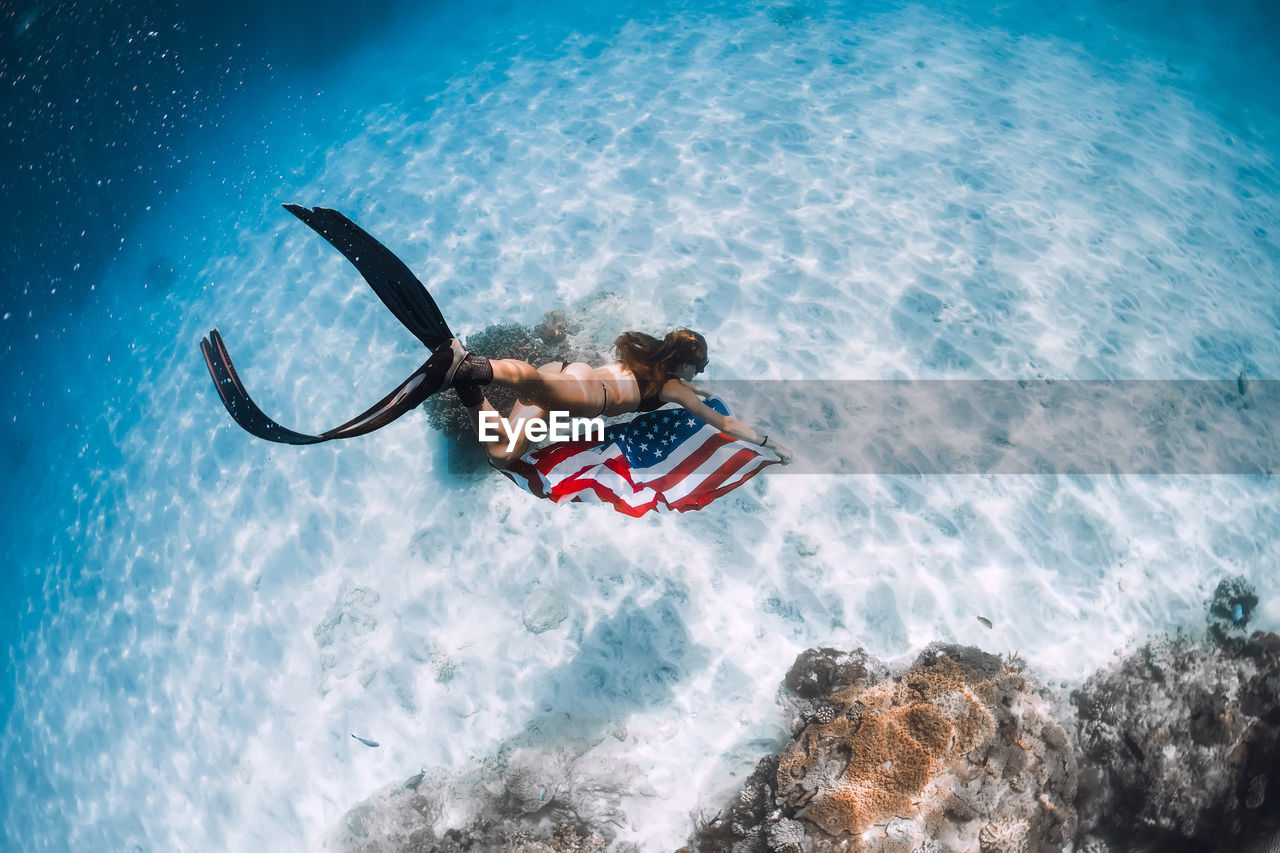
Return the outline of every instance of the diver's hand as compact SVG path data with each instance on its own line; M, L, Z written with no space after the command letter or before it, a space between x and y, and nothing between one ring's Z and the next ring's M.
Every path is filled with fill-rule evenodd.
M776 443L771 440L767 445L778 457L781 464L786 465L790 464L794 457L793 452L784 446Z

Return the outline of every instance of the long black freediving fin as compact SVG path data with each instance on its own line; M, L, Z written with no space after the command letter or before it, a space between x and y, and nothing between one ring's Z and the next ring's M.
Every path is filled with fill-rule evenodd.
M419 405L446 384L454 361L454 350L449 346L439 346L431 357L393 391L360 415L341 425L318 435L305 434L283 427L269 417L252 401L236 371L221 335L215 328L201 343L201 350L222 402L236 423L251 434L273 442L296 445L304 445L363 435L385 426Z
M367 434L392 422L449 384L462 351L458 344L449 345L454 336L426 288L397 256L345 216L335 210L319 207L308 209L293 203L282 205L333 245L354 265L377 295L408 330L433 352L431 357L393 391L356 418L316 436L287 429L270 418L253 402L235 369L223 339L215 328L201 343L201 351L222 402L236 423L254 436L278 443L304 445Z
M338 211L321 207L309 208L287 203L282 206L321 235L354 265L381 300L403 325L432 351L454 336L436 304L425 287L397 256L361 228Z
M317 443L326 440L320 437L299 433L284 427L273 421L252 401L235 370L221 337L215 328L201 343L201 350L217 391L225 407L237 424L253 435L273 442L300 445Z

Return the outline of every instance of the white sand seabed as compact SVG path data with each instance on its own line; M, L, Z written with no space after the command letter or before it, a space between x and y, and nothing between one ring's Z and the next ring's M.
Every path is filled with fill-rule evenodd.
M935 639L1021 655L1046 683L1072 685L1149 633L1203 624L1203 602L1224 574L1244 574L1262 597L1257 626L1280 626L1276 491L1272 479L1223 477L762 476L700 513L632 520L600 507L559 507L527 497L501 478L450 475L444 442L417 413L370 437L308 449L251 440L226 419L193 345L178 350L137 330L157 366L137 390L149 403L122 439L123 466L109 474L79 560L103 577L92 596L68 583L29 647L1 765L11 768L4 824L35 849L315 849L350 807L426 765L459 768L488 755L546 714L567 714L573 737L604 738L596 749L640 770L623 802L624 836L653 851L680 847L695 809L708 812L786 731L775 693L796 653L811 646L863 647L887 660L906 660ZM755 5L730 16L684 10L624 27L603 47L585 36L531 56L513 47L447 81L405 79L400 96L370 110L363 134L338 141L290 200L338 207L398 252L432 290L458 333L567 308L597 345L626 328L698 327L712 344L708 384L727 379L1231 377L1242 369L1280 376L1275 249L1252 236L1275 211L1273 155L1226 130L1152 62L1106 63L1076 43L958 22L916 6L855 19L825 6L786 26ZM422 360L416 344L324 241L284 214L216 247L184 310L183 343L218 324L256 401L280 422L309 432L341 422L383 394ZM524 628L521 605L540 587L567 603L568 619L542 635ZM1249 173L1272 181L1243 197Z

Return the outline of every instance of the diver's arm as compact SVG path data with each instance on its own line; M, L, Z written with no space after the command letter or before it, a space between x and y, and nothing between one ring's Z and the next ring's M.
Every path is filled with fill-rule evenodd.
M737 439L762 446L768 447L776 453L783 464L790 462L793 454L790 450L774 442L765 434L761 433L734 417L722 415L702 402L694 391L684 383L678 380L669 380L663 387L659 395L663 402L673 402L679 404L692 414L715 428Z
M705 399L714 396L712 392L707 389L698 386L687 380L678 380L679 382L692 391L698 396Z

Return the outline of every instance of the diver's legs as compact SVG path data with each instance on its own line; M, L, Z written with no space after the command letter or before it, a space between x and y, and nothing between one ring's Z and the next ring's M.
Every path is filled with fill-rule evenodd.
M493 412L499 416L499 442L482 442L485 452L496 467L505 468L528 452L531 442L523 428L523 422L534 418L546 421L551 411L565 411L577 417L595 417L604 409L605 393L601 382L591 378L593 371L589 365L576 363L566 365L557 362L535 369L526 362L513 359L491 360L494 372L493 383L516 390L518 401L505 419L481 395L476 405L467 406L473 425L479 434L481 412ZM460 398L466 399L465 393L459 389Z
M591 368L584 364L571 364L562 366L558 363L536 369L526 362L515 359L494 359L489 361L493 370L493 383L514 390L520 403L543 408L543 418L548 411L564 411L576 417L593 417L598 415L604 407L604 392L600 382L590 380Z
M497 417L499 440L492 442L486 441L481 444L492 464L501 469L508 467L511 463L521 458L527 452L531 442L522 428L523 421L533 418L546 419L547 410L533 405L517 403L508 417L503 418L486 399L482 398L481 404L467 408L478 436L480 429L480 416L482 412L493 412ZM510 441L515 436L514 446Z
M499 468L505 468L525 454L532 443L523 429L523 422L535 418L545 421L551 408L523 399L520 388L543 392L546 386L562 387L576 384L572 376L580 371L575 369L562 381L565 372L575 367L554 363L535 369L523 361L510 359L492 361L494 368L494 383L517 389L518 400L509 415L504 419L482 395L477 405L467 406L473 424L479 436L481 412L498 414L499 441L481 443L492 464Z

